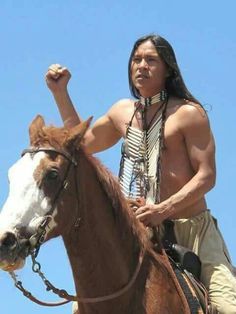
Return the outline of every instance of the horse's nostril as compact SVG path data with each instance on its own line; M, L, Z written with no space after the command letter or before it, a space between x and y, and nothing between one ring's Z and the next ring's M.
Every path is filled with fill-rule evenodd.
M12 249L16 246L17 242L16 236L12 233L10 232L6 232L5 235L4 233L0 239L0 243L2 247L3 246L9 249L11 248Z

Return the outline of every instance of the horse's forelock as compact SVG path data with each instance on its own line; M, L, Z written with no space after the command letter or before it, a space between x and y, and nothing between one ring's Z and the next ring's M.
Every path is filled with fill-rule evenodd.
M68 137L69 137L69 130L65 128L59 128L52 126L45 126L37 130L37 132L31 140L31 145L35 147L46 146L50 146L56 148L62 148L64 147Z
M81 141L90 124L92 118L91 118L78 124L71 128L62 127L60 128L52 126L45 126L44 120L41 116L37 116L31 124L29 129L30 141L31 146L35 147L46 146L51 146L51 147L63 149L69 152L73 151L78 148Z

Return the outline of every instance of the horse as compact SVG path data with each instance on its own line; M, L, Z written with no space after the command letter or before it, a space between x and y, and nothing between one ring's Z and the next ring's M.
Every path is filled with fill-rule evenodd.
M55 237L61 236L65 246L71 267L74 281L76 295L74 299L78 305L78 313L87 314L191 314L190 308L176 278L165 254L162 249L155 250L146 229L135 217L120 189L118 181L102 164L98 159L88 154L83 147L83 137L90 123L90 119L70 129L62 127L46 126L42 116L37 116L29 126L30 148L24 151L21 158L9 169L9 194L0 214L0 268L11 273L22 267L27 256L33 252L34 257L42 244Z

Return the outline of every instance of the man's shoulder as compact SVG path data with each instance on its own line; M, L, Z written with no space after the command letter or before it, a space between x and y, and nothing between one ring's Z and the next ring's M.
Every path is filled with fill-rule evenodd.
M205 128L205 127L209 128L210 125L207 113L201 104L198 103L193 101L184 100L178 103L180 104L176 107L176 109L174 115L173 113L174 120L177 126L179 126L179 129L182 130L186 129L187 130L197 128Z
M111 108L115 107L117 108L124 107L128 107L132 106L132 108L135 102L135 100L127 98L122 98L124 99L121 99L114 103L112 107Z
M191 123L200 123L207 122L208 124L208 117L207 113L201 104L190 101L182 105L179 109L179 116L183 119L190 122Z
M121 99L114 103L110 109L109 108L108 114L111 115L119 113L130 110L132 110L134 106L135 101L131 99L125 98L127 99Z
M170 108L173 114L175 114L180 117L185 118L197 117L198 116L204 118L202 117L207 117L207 114L205 110L201 104L196 102L184 99L178 99L176 98L172 100L172 102Z

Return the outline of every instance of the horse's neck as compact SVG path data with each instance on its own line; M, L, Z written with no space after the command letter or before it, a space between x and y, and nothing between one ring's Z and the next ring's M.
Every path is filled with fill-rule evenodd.
M121 209L120 216L113 207L115 203L122 206L122 200L114 193L114 200L112 197L112 189L109 190L107 183L101 182L106 179L103 177L98 178L96 169L87 159L85 155L81 154L79 162L77 177L78 187L78 197L74 197L74 201L79 200L78 214L81 219L81 223L79 228L72 228L71 232L63 237L70 261L74 277L77 295L80 297L91 297L106 296L118 291L128 283L134 273L137 266L139 253L142 245L141 237L136 234L130 225L130 221ZM185 303L184 296L181 297L175 283L166 267L162 267L154 268L154 264L150 266L150 260L147 253L138 277L132 287L122 296L113 300L92 305L79 304L79 314L88 314L92 313L103 314L134 314L143 314L164 313L163 309L166 309L165 313L190 313ZM76 204L68 204L68 210L73 210L73 208L77 208ZM146 289L146 281L148 277L148 289ZM137 225L136 219L131 222L135 225ZM173 300L173 305L169 300ZM163 264L161 261L159 265Z
M82 154L79 161L77 182L78 180L79 202L79 210L81 217L81 224L77 232L73 230L69 237L63 236L70 260L75 281L76 288L81 296L90 297L109 294L120 289L129 281L136 266L138 258L133 257L138 256L139 252L138 242L129 227L120 223L119 219L122 219L114 211L111 198L104 190L104 185L98 179L95 168L86 157Z

